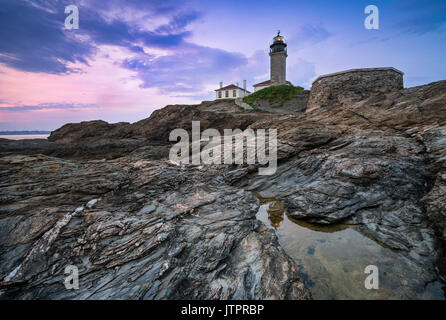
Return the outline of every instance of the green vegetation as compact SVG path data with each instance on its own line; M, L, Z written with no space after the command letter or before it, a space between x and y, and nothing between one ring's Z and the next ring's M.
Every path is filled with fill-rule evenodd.
M304 92L304 88L298 86L284 85L276 85L278 86L273 86L262 89L251 94L243 98L243 102L247 103L255 107L255 101L259 99L263 99L268 100L270 104L274 107L282 107L283 103L291 99L297 95Z

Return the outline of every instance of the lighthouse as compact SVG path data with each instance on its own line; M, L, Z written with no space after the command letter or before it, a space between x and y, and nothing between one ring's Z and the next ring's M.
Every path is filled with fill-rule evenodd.
M287 45L282 34L281 36L279 30L277 34L274 38L270 46L270 80L264 81L253 85L255 91L257 91L271 86L284 84L289 85L293 85L288 81L286 79L286 67L287 49Z
M273 42L270 46L270 53L269 51L270 59L270 79L273 84L286 84L286 67L287 49L287 45L284 40L284 37L280 35L280 30L277 35L273 38Z

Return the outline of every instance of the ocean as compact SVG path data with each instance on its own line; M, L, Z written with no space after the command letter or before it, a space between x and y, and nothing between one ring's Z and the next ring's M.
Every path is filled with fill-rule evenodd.
M23 134L21 135L0 135L0 138L7 139L15 140L32 139L47 139L49 135L50 134Z

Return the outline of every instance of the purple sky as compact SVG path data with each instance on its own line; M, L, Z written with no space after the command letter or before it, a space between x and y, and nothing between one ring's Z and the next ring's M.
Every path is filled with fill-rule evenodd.
M111 122L127 121L132 122L149 116L152 111L168 104L181 103L194 103L214 98L214 91L220 80L226 84L247 81L249 90L254 83L269 79L268 44L279 28L288 43L287 78L294 84L310 89L312 81L319 75L352 68L392 66L405 72L405 87L446 79L446 1L296 1L226 1L78 0L57 1L45 0L0 0L0 130L53 130L68 122L102 119ZM375 4L380 10L380 30L368 30L364 28L365 6ZM65 6L75 4L79 9L80 26L78 30L64 30Z

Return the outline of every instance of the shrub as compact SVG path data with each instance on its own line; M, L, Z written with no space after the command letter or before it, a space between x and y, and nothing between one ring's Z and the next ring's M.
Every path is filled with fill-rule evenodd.
M261 99L268 100L270 104L276 107L282 106L284 102L288 101L297 95L304 92L304 88L298 86L284 85L277 85L262 89L251 94L243 98L243 102L247 103L254 106L256 100Z

